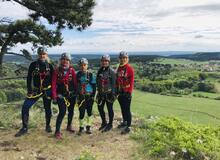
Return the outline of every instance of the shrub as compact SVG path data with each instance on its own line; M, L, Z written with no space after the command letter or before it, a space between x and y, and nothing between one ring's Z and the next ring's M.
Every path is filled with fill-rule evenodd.
M5 93L7 97L7 102L16 101L24 99L24 98L26 94L26 90L25 90L21 88L17 88L19 89L5 91Z
M95 156L94 156L88 151L84 151L79 157L74 160L96 160Z
M7 102L7 97L4 91L0 91L0 103L4 103Z
M213 92L214 86L213 84L206 82L201 82L197 84L198 90L198 91L209 92Z
M220 127L215 127L201 126L188 123L176 118L166 118L162 118L158 120L150 121L146 121L137 127L131 137L136 140L141 144L140 149L140 153L147 158L150 156L155 159L159 158L160 159L180 159L187 160L191 159L196 160L200 160L209 159L216 160L220 159Z

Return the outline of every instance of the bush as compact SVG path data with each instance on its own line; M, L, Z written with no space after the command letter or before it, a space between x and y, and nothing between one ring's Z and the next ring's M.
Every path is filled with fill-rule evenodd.
M7 102L7 98L6 94L2 91L0 91L0 103L4 103Z
M220 127L211 127L195 125L188 123L176 118L163 118L153 121L146 121L137 127L133 135L132 133L132 138L136 140L141 144L140 149L141 154L146 157L146 160L149 156L155 159L159 158L160 159L180 159L187 160L191 159L196 160L200 160L209 159L216 160L220 159Z
M79 157L74 160L96 160L95 156L94 156L88 151L84 151Z
M197 84L198 89L197 87L198 91L209 92L213 92L214 86L213 84L206 82L201 82Z
M7 102L16 101L24 99L24 98L26 94L26 90L25 90L21 88L17 88L19 89L5 91L5 93L7 97Z
M182 89L189 88L191 88L193 85L192 81L184 80L179 80L174 82L174 87Z

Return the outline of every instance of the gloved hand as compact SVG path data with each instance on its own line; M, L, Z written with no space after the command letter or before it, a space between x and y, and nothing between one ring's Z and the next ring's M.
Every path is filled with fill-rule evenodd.
M129 92L125 92L124 95L126 97L129 99L131 99L131 93Z
M56 105L57 103L57 99L53 99L52 102L52 103Z

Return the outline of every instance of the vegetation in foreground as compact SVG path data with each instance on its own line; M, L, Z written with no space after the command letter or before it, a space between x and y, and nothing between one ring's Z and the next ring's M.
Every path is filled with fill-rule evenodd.
M216 160L220 159L220 127L203 126L195 125L191 123L185 122L177 118L163 117L165 118L157 119L152 118L152 119L147 121L145 120L141 123L139 125L132 136L133 139L138 141L140 145L139 151L142 156L146 158L161 159L186 160L200 160L209 159Z

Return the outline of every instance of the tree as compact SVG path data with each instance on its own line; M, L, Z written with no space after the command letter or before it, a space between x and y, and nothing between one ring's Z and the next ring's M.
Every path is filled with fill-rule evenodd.
M6 54L14 54L23 56L27 58L27 59L31 59L30 53L26 50L21 50L22 54L17 53L9 52L10 48L15 46L16 44L21 43L21 44L32 43L33 47L40 45L50 46L61 45L63 41L62 40L60 31L58 30L52 31L54 30L47 30L45 26L41 24L38 24L32 20L30 19L26 19L28 20L17 20L16 22L10 23L4 23L0 25L1 40L0 43L1 48L0 57L0 69L2 69L2 65L3 57Z
M1 48L0 57L0 71L2 71L2 62L4 54L17 54L15 53L8 52L10 48L14 46L19 43L24 44L30 42L35 47L40 44L49 46L62 45L61 33L61 29L66 28L72 29L75 28L80 31L85 29L92 24L92 10L95 5L95 0L2 0L2 2L7 1L15 2L31 10L31 12L29 15L31 19L25 20L19 20L15 22L9 22L7 18L0 20L0 44ZM47 30L45 26L37 22L39 21L41 17L45 18L49 24L55 24L57 29L55 31ZM18 54L30 59L30 53L26 50L21 50L22 54Z
M76 28L81 31L82 30L86 28L92 24L92 10L95 5L95 1L93 0L2 0L5 1L12 1L17 3L27 8L33 12L29 15L33 20L38 21L40 17L44 17L48 20L49 24L56 24L58 28L64 28L68 27L70 29Z

